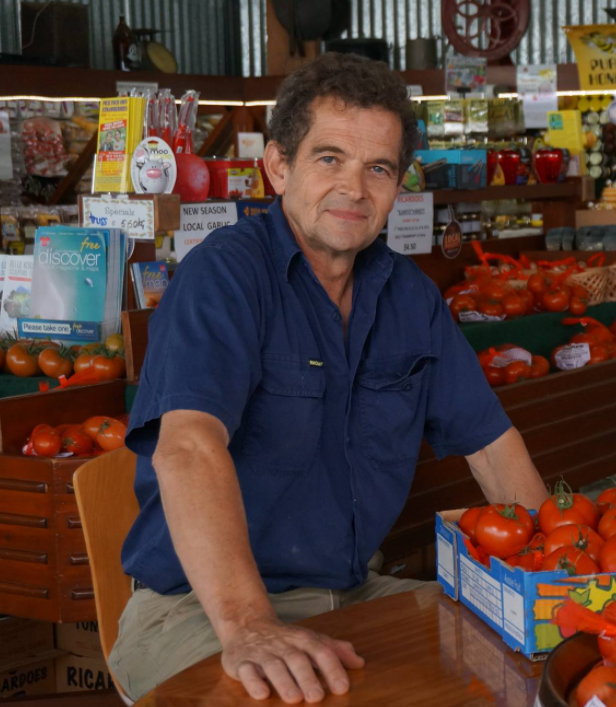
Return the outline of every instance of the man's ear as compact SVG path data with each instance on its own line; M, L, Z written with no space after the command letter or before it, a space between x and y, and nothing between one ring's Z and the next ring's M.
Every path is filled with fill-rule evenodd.
M263 160L266 172L277 195L282 196L285 192L285 186L288 169L288 164L286 159L281 150L281 146L276 141L269 141L265 148Z

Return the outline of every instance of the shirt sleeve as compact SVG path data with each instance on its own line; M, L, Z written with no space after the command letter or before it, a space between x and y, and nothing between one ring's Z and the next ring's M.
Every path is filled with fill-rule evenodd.
M432 350L434 357L431 364L427 416L424 434L439 459L449 455L469 455L479 451L498 438L512 426L499 400L490 387L480 366L477 356L454 320L445 302L436 288L430 283L436 301L431 323Z
M261 375L260 350L260 319L259 286L256 264L240 249L205 242L191 251L178 267L157 309L150 318L147 351L131 416L127 437L127 446L137 454L151 456L155 451L162 414L173 410L181 409L207 412L222 421L231 438L239 426L245 406Z

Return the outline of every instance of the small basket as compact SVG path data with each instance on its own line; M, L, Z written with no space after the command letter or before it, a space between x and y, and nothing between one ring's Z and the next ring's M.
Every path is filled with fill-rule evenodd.
M616 264L615 264L605 269L608 271L608 277L606 286L604 292L604 301L609 302L616 302Z
M582 285L589 291L589 305L594 305L605 301L606 290L607 288L610 268L606 267L597 267L593 268L589 268L583 272L572 274L566 282Z

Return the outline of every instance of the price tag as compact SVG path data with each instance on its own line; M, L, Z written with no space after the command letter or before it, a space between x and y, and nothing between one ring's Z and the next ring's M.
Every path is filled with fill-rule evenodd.
M433 208L433 194L429 191L419 193L402 193L397 196L394 206L388 217L387 234L387 243L391 249L404 255L413 255L423 253L430 253L432 249L434 213Z
M95 197L89 196L82 197L82 208L83 212L82 225L86 227L117 228L124 230L132 238L144 240L154 239L155 232L154 225L154 204L152 200L131 200L127 197L115 197L103 195Z
M554 356L556 367L561 370L573 370L585 366L590 360L590 349L588 343L574 343L565 346L557 352Z
M213 231L222 227L235 224L238 220L237 203L221 202L205 202L199 203L182 204L181 209L180 230L174 232L174 239L176 256L178 263L194 247L200 243Z

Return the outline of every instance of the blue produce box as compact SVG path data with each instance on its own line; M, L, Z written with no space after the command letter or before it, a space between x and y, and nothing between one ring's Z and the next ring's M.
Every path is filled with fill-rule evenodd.
M415 150L415 157L420 160L424 173L426 189L478 189L486 187L487 175L487 150L470 150L448 149L446 150Z
M616 595L616 575L608 573L583 576L569 576L565 570L532 572L512 567L502 560L492 556L489 569L471 557L464 541L467 536L457 527L457 522L466 509L436 513L437 578L446 594L456 601L460 601L483 620L500 635L508 646L534 660L545 659L551 650L569 635L551 622L554 609L569 598L594 611L599 611Z

